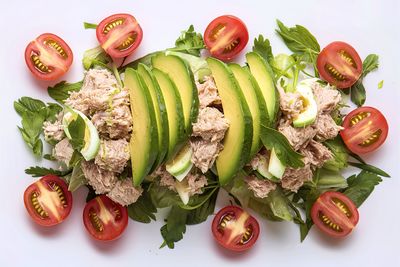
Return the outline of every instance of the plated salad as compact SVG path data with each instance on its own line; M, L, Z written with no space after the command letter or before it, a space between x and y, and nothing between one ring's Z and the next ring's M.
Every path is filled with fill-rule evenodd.
M203 223L212 215L211 234L222 247L234 251L246 251L255 244L261 228L251 212L273 221L291 221L298 225L302 242L313 225L329 236L343 238L353 231L359 220L358 209L384 177L391 177L386 172L365 162L359 155L373 152L385 142L388 134L388 124L383 114L376 108L364 106L367 94L362 82L367 74L378 68L378 55L370 54L363 61L353 46L336 40L322 49L314 36L303 26L288 27L278 20L276 32L293 54L273 53L269 40L261 35L256 38L241 64L232 60L248 46L249 34L245 23L235 16L225 15L214 19L201 35L191 26L178 37L174 47L151 53L128 63L128 58L141 43L143 32L137 20L131 14L115 14L104 19L99 24L85 23L85 29L95 29L99 46L85 51L83 61L84 73L81 81L71 83L64 81L48 87L48 93L56 102L50 103L24 96L13 103L22 120L19 129L23 139L36 157L54 162L53 168L35 166L24 170L29 175L39 178L24 191L24 203L30 217L39 225L54 226L66 220L73 207L73 193L80 187L88 187L87 203L83 211L83 225L94 239L104 241L117 239L128 226L128 218L141 223L151 223L159 208L170 208L161 230L162 245L171 248L185 235L187 225ZM73 51L63 39L46 32L27 45L25 57L28 68L36 78L49 81L60 79L69 69L73 60ZM219 191L226 191L230 197L228 205L216 213L215 206ZM346 179L342 173L350 166L361 170ZM342 110L350 101L359 107L345 115Z

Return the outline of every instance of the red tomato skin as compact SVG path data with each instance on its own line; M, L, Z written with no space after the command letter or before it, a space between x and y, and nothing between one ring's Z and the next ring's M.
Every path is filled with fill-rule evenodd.
M319 196L319 197L313 205L311 211L311 216L312 220L319 230L324 233L332 237L337 238L341 238L345 237L351 233L354 228L358 223L359 219L359 215L358 210L354 203L345 195L339 192L331 191L327 191ZM338 225L342 228L342 232L335 231L326 225L319 216L320 211L330 219L330 221L333 217ZM351 213L351 217L349 218L334 204L332 203L332 199L338 199L347 206Z
M105 18L99 24L96 28L96 35L99 42L103 48L111 57L116 58L122 58L126 57L130 55L137 49L141 42L143 37L143 32L141 27L133 15L122 13L118 13L120 14L115 14ZM135 41L132 46L125 50L121 51L119 50L111 44L104 47L113 31L118 27L121 29L128 27L132 30L126 33L127 34L134 31L137 35ZM108 24L119 19L123 19L125 23L112 29L107 33L105 35L104 30ZM122 40L123 36L119 36L118 40Z
M224 15L216 18L212 21L210 23L207 27L204 34L204 41L207 48L212 56L219 59L223 61L229 61L236 57L245 47L247 45L249 38L249 34L246 26L242 20L235 16L231 15ZM230 52L224 54L224 49L229 43L213 51L215 47L216 40L212 40L211 36L213 35L213 32L218 25L226 25L226 29L234 31L233 37L240 39L239 44ZM234 41L233 39L229 41ZM221 34L224 36L224 33Z
M57 80L67 72L72 64L73 60L73 53L71 49L65 41L60 37L54 34L50 33L44 33L39 36L34 40L29 43L25 50L25 61L28 68L34 77L40 80L46 81L50 81ZM39 70L35 66L31 58L32 53L38 53L40 48L48 50L52 54L54 62L60 62L58 66L48 66L53 68L51 73L47 73L43 72ZM64 51L67 57L65 58L54 52L54 48L53 50L43 43L47 40L54 40Z
M335 41L326 46L319 54L317 58L317 68L320 75L322 79L335 86L340 89L344 89L349 88L354 84L355 84L360 77L362 73L362 62L360 57L356 50L350 45L344 42L339 41ZM338 80L333 77L326 68L326 64L330 64L331 66L335 66L339 73L345 76L347 78L343 81ZM345 54L350 57L352 61L355 66L349 64L344 58Z
M85 227L87 231L94 240L103 241L112 241L120 238L122 234L125 230L128 224L128 213L127 208L120 205L121 204L116 203L104 195L100 195L86 203L83 213L83 222ZM93 226L92 222L90 221L89 214L92 208L93 208L98 216L101 208L99 203L101 202L108 211L112 213L109 209L113 207L119 210L121 218L118 220L116 224L110 223L105 223L100 219L102 225L104 229L104 233L99 234ZM113 213L115 221L115 214Z
M345 129L340 132L342 138L348 149L354 153L359 154L364 154L372 152L378 149L384 143L387 138L389 130L389 126L386 119L382 113L374 107L365 106L356 109L349 113L345 118L342 125ZM359 146L360 143L366 139L363 133L367 132L370 135L380 129L382 131L378 139L379 140L368 146ZM351 122L352 118L363 112L369 113L370 116L362 120L358 123L351 127Z
M27 211L33 221L38 224L42 226L48 227L53 226L59 224L65 220L69 215L72 209L73 204L73 200L72 195L70 191L68 191L68 187L66 183L62 179L57 176L53 175L46 175L37 181L33 183L27 187L24 193L24 204ZM44 219L38 214L33 206L31 199L33 193L38 192L42 194L46 192L41 192L39 187L38 187L37 183L41 183L47 190L52 189L48 187L50 183L54 183L61 188L62 192L64 192L64 196L66 204L66 208L61 210L60 218L58 219L50 215L48 219ZM58 207L58 211L60 211L60 207Z
M224 235L226 233L221 233L218 228L221 220L225 215L230 213L234 213L237 219L242 213L248 213L241 208L237 206L226 206L218 212L214 218L211 226L211 230L215 240L221 246L226 249L236 252L243 252L248 250L253 247L257 240L259 236L260 231L258 222L255 218L248 214L249 217L246 222L246 226L252 226L252 236L250 241L245 244L241 245L237 245L227 244ZM239 238L235 238L232 242L237 242Z

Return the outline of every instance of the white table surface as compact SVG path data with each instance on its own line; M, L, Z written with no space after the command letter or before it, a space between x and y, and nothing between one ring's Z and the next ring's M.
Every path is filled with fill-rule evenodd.
M144 266L275 266L385 266L400 266L400 252L399 247L400 233L399 130L400 83L399 78L400 5L398 1L283 1L213 1L209 0L195 1L94 1L31 1L13 0L1 2L0 19L2 30L0 45L0 70L1 84L0 111L2 124L0 133L1 139L0 159L1 171L0 202L2 207L0 214L0 266ZM73 49L75 58L72 68L65 79L75 81L82 78L81 58L84 50L97 45L94 30L83 30L82 21L98 22L103 18L117 12L131 13L139 20L144 32L144 39L135 56L172 46L180 31L193 24L198 31L203 32L207 24L218 15L231 14L239 16L248 26L251 40L260 33L271 39L274 52L289 52L274 32L277 17L288 25L300 24L306 26L317 38L322 47L332 41L342 40L352 44L363 58L370 53L379 53L381 68L364 79L368 93L367 104L378 108L385 114L390 126L389 136L384 146L374 154L366 157L368 161L379 166L392 174L392 178L386 179L373 193L360 209L360 221L354 233L346 239L340 241L327 239L314 229L303 243L299 242L298 228L292 223L275 223L259 220L262 232L256 246L249 253L237 255L221 250L213 241L210 231L210 219L201 225L188 227L183 240L176 244L175 250L157 249L162 241L159 230L163 223L160 215L158 221L148 225L130 221L128 229L119 241L108 243L98 243L91 240L85 232L82 222L85 190L81 190L74 194L74 208L67 221L53 229L43 229L30 222L24 208L22 198L24 190L33 180L23 172L26 167L46 162L36 162L25 146L16 127L20 120L12 106L14 100L25 95L48 100L45 88L47 84L33 80L26 67L22 54L28 42L43 32L53 32L63 37ZM384 87L378 91L377 84L384 79ZM218 208L228 204L219 200Z

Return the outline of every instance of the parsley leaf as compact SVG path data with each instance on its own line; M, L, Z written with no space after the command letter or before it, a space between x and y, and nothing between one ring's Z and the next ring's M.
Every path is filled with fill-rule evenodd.
M160 231L164 241L160 248L167 246L172 249L174 247L174 243L180 241L183 237L183 235L186 231L186 222L188 214L188 211L183 209L178 206L172 206L169 214L166 220L167 223L161 227Z
M358 175L354 175L348 178L347 182L349 186L343 193L349 197L354 203L359 208L363 203L373 191L375 186L382 182L382 179L376 174L362 170Z
M254 43L252 48L253 52L255 52L262 56L271 66L273 65L274 57L272 52L272 48L270 44L270 41L262 36L263 35L259 35L258 38L256 38L254 39Z
M53 175L61 176L61 177L66 175L70 173L71 172L70 170L64 171L57 170L50 168L48 168L36 166L35 167L31 167L27 169L25 169L25 173L32 176L33 177L42 177L46 175L52 174Z
M150 195L148 189L149 186L144 184L144 186L143 184L144 190L142 194L138 200L134 203L128 206L128 214L131 219L139 222L146 223L150 223L152 219L153 220L156 220L155 213L157 212L157 208L156 207L153 203Z
M337 136L336 138L329 140L325 141L324 144L332 153L333 158L325 162L323 167L326 169L334 171L338 171L343 169L347 167L348 165L347 161L349 156L348 151L345 145L340 136Z
M23 116L24 113L28 111L34 113L38 112L46 107L45 103L40 100L31 98L29 97L21 97L18 101L14 101L14 108L19 115L22 116Z
M206 201L201 203L201 206L188 212L187 217L186 224L188 225L192 225L201 223L207 220L208 216L214 213L215 207L216 202L218 194L218 190L212 190L209 197L208 196ZM195 197L194 195L192 199Z
M274 149L276 154L279 159L285 166L289 166L293 168L299 168L304 166L304 162L302 160L303 156L295 151L294 151L286 137L281 133L276 130L265 125L261 124L261 132L260 136L264 146L270 150Z
M49 96L58 102L62 104L63 104L65 100L69 97L70 93L73 92L80 91L80 90L82 86L83 82L81 81L74 83L68 83L65 81L61 81L52 87L48 87L48 92Z
M366 100L366 92L365 88L363 84L363 80L367 74L377 69L379 65L379 56L375 54L369 54L364 60L362 64L363 64L363 71L361 76L357 82L350 88L351 97L351 101L358 106L358 107L363 106Z
M97 24L85 22L82 24L84 25L84 29L95 29L97 28Z
M188 29L186 31L182 31L181 34L175 43L175 47L173 48L168 49L168 50L173 51L178 51L182 52L196 56L200 56L200 51L205 48L203 38L201 34L194 31L194 29L193 25L190 25Z
M289 28L284 25L281 21L277 20L278 28L276 31L283 40L289 49L295 53L302 54L318 55L320 50L320 46L317 41L315 37L304 27L300 25L295 25L295 27Z

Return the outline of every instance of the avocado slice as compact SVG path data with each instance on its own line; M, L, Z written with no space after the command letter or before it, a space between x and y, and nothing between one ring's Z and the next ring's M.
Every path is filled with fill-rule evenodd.
M127 68L125 72L125 85L129 90L133 125L130 143L130 149L132 168L132 176L134 185L139 186L147 174L148 175L157 157L158 151L158 135L156 124L155 112L150 93L145 83L137 71L131 68Z
M253 136L249 160L255 156L262 146L260 136L261 121L262 122L268 121L268 117L267 110L265 103L263 100L261 91L254 79L254 78L247 67L242 67L237 64L228 64L235 77L238 83L240 89L249 108L252 117L253 127Z
M168 121L168 135L169 139L168 146L168 150L166 160L172 159L176 154L179 150L182 143L185 138L184 127L185 126L183 114L183 110L181 98L180 94L176 87L174 83L167 74L160 70L155 67L152 71L160 88L162 94L164 99L167 113Z
M258 53L254 52L246 53L246 59L252 75L253 75L260 89L267 108L269 120L268 125L272 126L277 118L277 113L279 109L279 96L275 86L274 80L274 76L272 70L270 66Z
M225 117L230 121L230 126L223 141L224 148L220 153L216 160L216 167L220 184L225 185L231 180L244 165L249 157L251 148L253 130L252 127L252 120L250 111L243 94L232 72L225 63L214 58L208 58L207 61L215 81L221 99Z
M157 128L158 134L158 155L156 160L152 168L151 172L155 170L164 160L167 154L168 150L169 135L168 126L168 121L167 112L164 99L160 88L150 68L144 64L140 63L138 66L137 70L143 79L149 91L152 101L153 106L155 113L156 125L153 126Z
M180 95L182 103L184 120L185 132L188 137L192 131L192 123L197 120L199 106L199 102L197 88L195 83L193 74L191 70L184 60L177 56L173 55L167 55L160 53L152 57L152 66L166 73L174 83Z
M296 87L296 92L300 93L302 97L304 106L304 110L293 120L293 127L304 127L314 123L317 117L318 113L318 108L311 86L314 81L315 83L315 79L305 79L298 83Z

